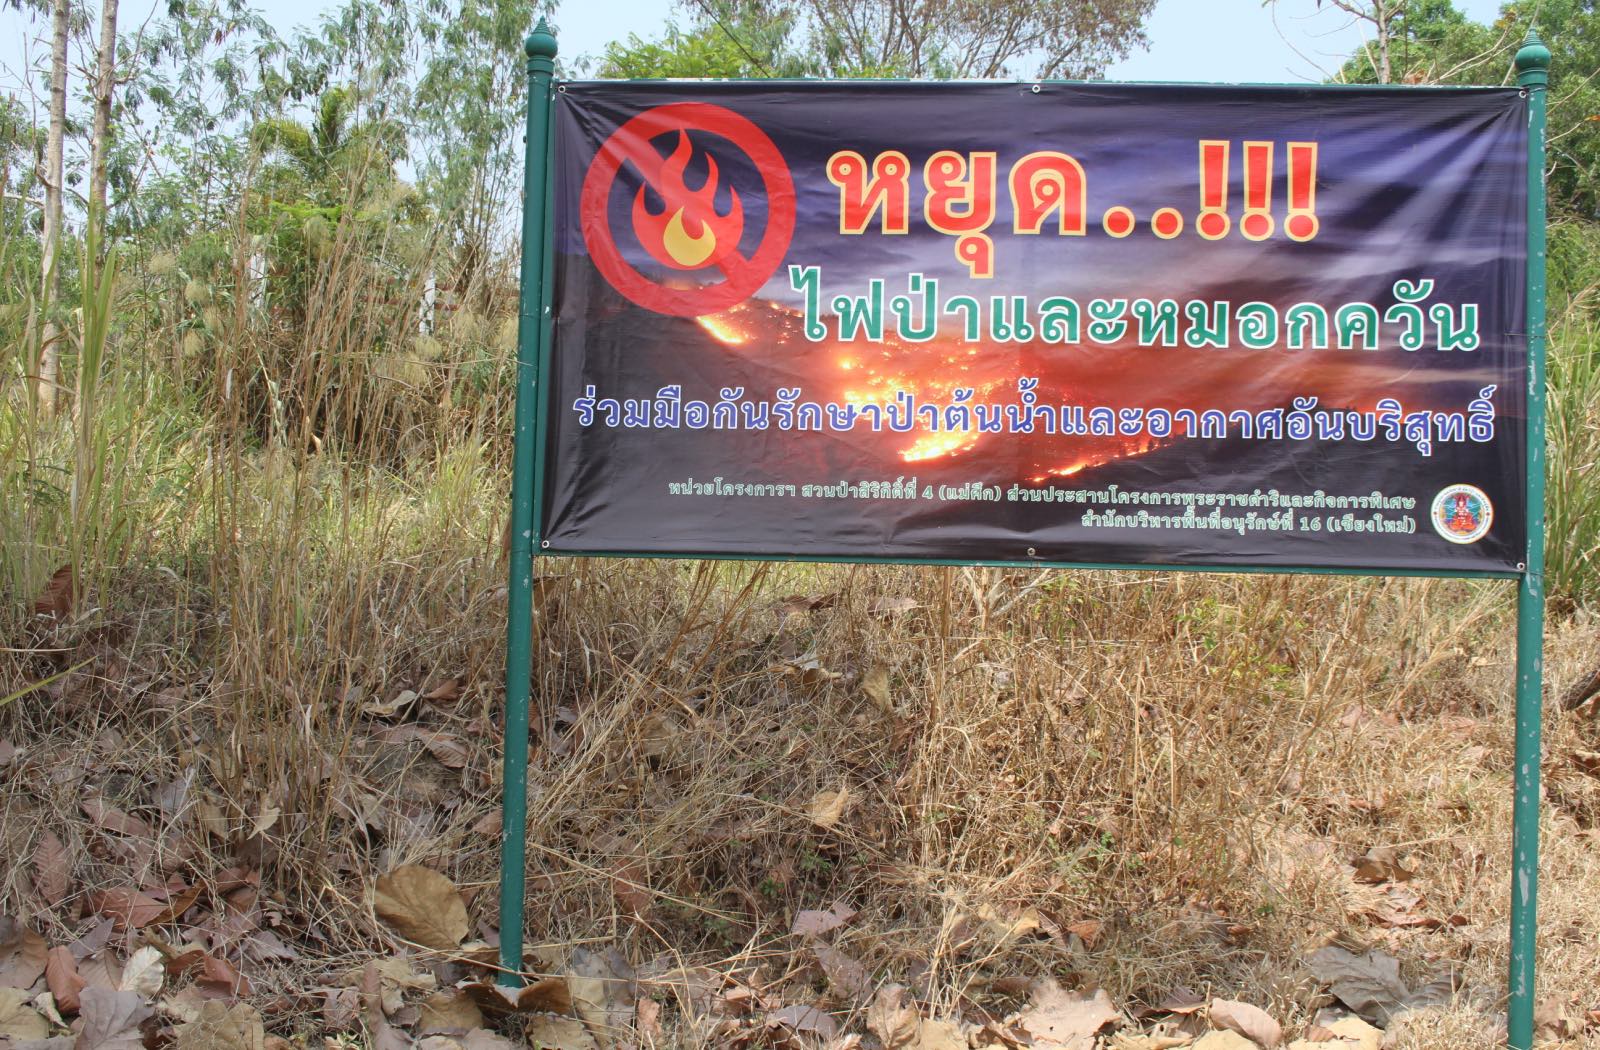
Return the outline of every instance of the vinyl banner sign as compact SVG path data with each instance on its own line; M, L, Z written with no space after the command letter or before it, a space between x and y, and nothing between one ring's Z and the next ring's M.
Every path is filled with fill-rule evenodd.
M1410 90L1017 84L612 82L564 84L554 107L554 325L543 376L543 552L1518 572L1525 552L1527 103L1515 89Z

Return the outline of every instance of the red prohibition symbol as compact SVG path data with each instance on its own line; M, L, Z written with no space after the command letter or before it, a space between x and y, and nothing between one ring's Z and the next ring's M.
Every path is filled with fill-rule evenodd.
M580 201L580 221L584 239L595 265L610 284L635 304L659 313L688 317L720 312L750 297L764 285L783 261L795 228L796 198L792 178L784 158L770 138L751 121L723 107L705 103L674 103L646 110L627 121L603 143L585 174ZM695 148L689 133L718 136L747 156L762 177L767 216L760 243L748 258L738 251L744 223L743 205L736 189L730 188L727 214L717 212L713 200L720 179L715 158L708 150L706 185L690 191L681 178ZM632 208L633 234L652 257L671 270L720 274L719 279L695 288L672 287L647 277L622 256L609 215L614 183L624 163L631 163L666 206L659 215L650 211L641 188ZM651 140L677 131L677 148L664 160Z

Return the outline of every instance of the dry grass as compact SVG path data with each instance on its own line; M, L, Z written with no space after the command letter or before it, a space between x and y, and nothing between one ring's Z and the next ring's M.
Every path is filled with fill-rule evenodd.
M1330 940L1391 951L1412 979L1457 969L1459 1002L1400 1022L1396 1047L1488 1046L1503 1008L1510 873L1512 591L1507 583L638 562L542 562L536 630L536 720L529 792L529 940L545 946L614 945L636 964L665 957L739 973L788 1002L823 1002L859 1032L861 1008L833 992L790 925L797 910L846 901L862 913L833 942L879 980L908 983L939 1013L1007 1010L1017 977L1104 986L1122 1006L1158 1002L1177 985L1260 1004L1298 1031L1324 1002L1301 959ZM406 315L355 294L367 277L337 248L297 330L275 325L226 290L152 296L140 323L159 369L129 352L110 356L101 408L116 460L115 516L76 520L42 483L74 454L70 424L25 416L9 385L0 441L6 486L0 698L62 674L0 708L0 738L16 747L0 789L0 906L64 942L80 926L88 891L116 884L208 880L230 865L254 866L296 961L252 966L260 996L295 993L393 943L369 910L372 878L402 862L427 862L473 892L473 921L493 925L505 603L500 541L508 454L502 384L484 366L505 325L465 311L427 342L414 339ZM1600 776L1581 754L1600 750L1593 710L1548 713L1540 994L1582 1010L1600 1008ZM1418 873L1410 914L1465 924L1397 929L1383 889L1356 883L1349 861L1374 847L1394 847ZM1547 672L1553 695L1593 666L1600 628L1582 608L1552 625ZM31 618L27 608L70 546L102 557L67 619ZM47 829L67 844L74 883L64 903L42 907L28 859ZM102 797L153 826L150 848L134 849L84 816L84 799ZM314 1031L316 1014L295 1004L274 1023L284 1031ZM848 793L838 823L815 820L819 795ZM198 346L178 333L197 318L208 326ZM164 362L186 345L182 378ZM685 1043L707 1037L684 1017Z

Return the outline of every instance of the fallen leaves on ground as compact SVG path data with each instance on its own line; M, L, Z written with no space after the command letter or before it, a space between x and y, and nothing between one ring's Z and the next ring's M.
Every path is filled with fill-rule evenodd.
M1288 1045L1285 1050L1381 1050L1384 1033L1358 1017L1351 1016L1315 1025L1308 1031L1307 1038L1298 1039Z
M82 1027L78 1037L77 1050L143 1050L143 1037L139 1025L155 1013L137 993L128 991L117 991L87 986L80 994Z
M1281 1044L1283 1034L1281 1025L1265 1011L1251 1004L1231 1000L1213 999L1208 1010L1208 1017L1215 1026L1237 1032L1270 1050Z
M1398 960L1384 952L1374 950L1359 955L1339 946L1328 946L1312 952L1307 961L1314 976L1329 989L1338 1000L1360 1017L1386 1029L1394 1018L1410 1010L1447 1002L1451 996L1450 979L1442 978L1414 991L1400 979Z
M448 1034L462 1034L483 1026L483 1013L468 993L461 989L452 988L436 991L420 1004L419 1011L418 1034L423 1035Z
M1257 1044L1236 1032L1228 1030L1207 1032L1192 1044L1192 1050L1260 1050Z
M465 982L457 987L467 994L482 1011L495 1014L546 1012L565 1014L571 1012L573 1004L567 981L561 977L550 977L534 981L520 988L508 988L491 978Z
M793 935L808 937L823 936L843 926L857 916L857 911L842 902L836 902L826 910L803 910L797 913L790 931Z
M828 944L819 941L812 944L811 948L831 987L845 997L864 1000L872 994L873 986L867 971L861 963Z
M35 892L46 906L55 906L65 898L70 887L70 861L66 848L55 834L45 829L41 834L33 854L32 861L34 869L33 886Z
M769 1016L769 1023L830 1040L837 1036L839 1031L838 1024L831 1016L815 1007L807 1005L791 1005L772 1012Z
M421 865L402 865L378 879L374 896L374 908L377 915L410 941L435 949L454 949L465 940L470 929L466 908L452 882L445 876Z
M1010 1021L1029 1036L1036 1050L1092 1050L1098 1033L1119 1020L1120 1014L1103 988L1089 993L1068 993L1052 978L1045 978L1034 984L1031 1005Z
M48 945L44 938L13 917L0 917L0 987L24 989L31 987L45 971L48 955Z
M852 800L852 796L847 784L842 782L837 789L818 792L812 799L807 808L807 815L811 822L824 830L830 830L839 823Z
M581 1021L571 1018L546 1013L534 1015L528 1023L526 1030L530 1046L542 1047L546 1050L598 1050L597 1043Z
M49 1034L50 1029L48 1020L30 1005L28 994L20 989L0 987L0 1038L16 1040L45 1039Z
M80 994L87 984L86 980L79 974L76 961L68 947L54 947L49 950L45 971L46 984L59 1009L68 1013L77 1013L80 1008Z
M261 1017L253 1008L246 1004L229 1005L216 1001L209 1001L201 1006L197 1017L193 1021L177 1026L175 1036L177 1050L263 1050L266 1037Z
M64 618L71 614L75 584L75 575L71 565L62 565L51 577L33 604L33 612L37 615Z
M894 1050L912 1045L917 1039L921 1018L915 1007L904 1003L905 986L894 984L880 989L872 1005L867 1012L866 1023L868 1030L878 1037L885 1050Z

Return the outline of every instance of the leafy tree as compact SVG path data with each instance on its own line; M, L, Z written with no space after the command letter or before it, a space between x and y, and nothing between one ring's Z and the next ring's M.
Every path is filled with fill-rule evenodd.
M538 17L549 12L549 0L420 0L416 32L427 53L416 89L415 121L425 149L419 151L419 184L446 226L447 237L456 254L455 286L469 290L486 307L493 286L488 279L492 250L517 214L512 205L520 188L526 75L523 39Z
M659 41L648 41L633 33L623 42L614 42L606 49L598 74L603 77L628 78L676 77L681 78L727 78L798 77L817 74L816 63L798 51L792 41L796 19L792 12L767 10L749 3L739 6L727 5L699 18L688 30L670 24Z
M1600 81L1594 74L1600 67L1600 9L1594 0L1515 0L1504 4L1494 24L1486 27L1467 18L1448 0L1389 0L1386 27L1390 74L1397 82L1459 84L1508 83L1512 79L1512 55L1530 27L1536 28L1553 55L1549 96L1549 183L1552 207L1557 216L1600 220ZM1342 66L1338 79L1355 83L1384 81L1383 64L1373 46L1365 47ZM1344 10L1360 9L1370 21L1376 10L1357 0L1327 0Z
M1092 78L1101 74L1107 65L1145 43L1142 26L1156 0L1101 0L1090 5L1077 0L707 0L689 32L670 27L663 40L651 44L636 37L607 51L601 70L609 75L894 77L985 78L1016 76Z

